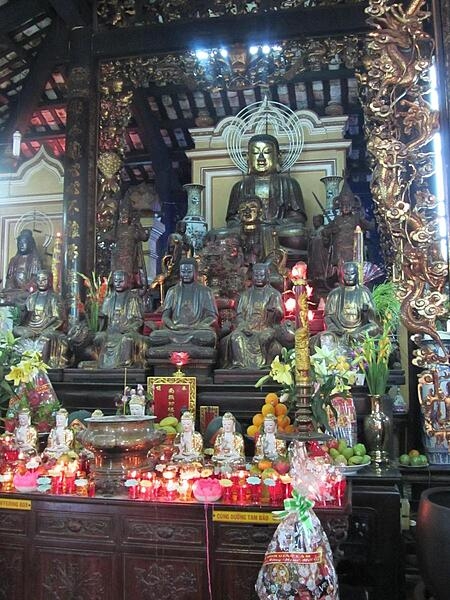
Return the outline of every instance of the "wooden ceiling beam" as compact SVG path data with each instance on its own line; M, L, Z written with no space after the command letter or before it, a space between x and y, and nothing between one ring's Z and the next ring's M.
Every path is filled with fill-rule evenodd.
M62 61L68 47L68 31L66 27L62 27L58 19L52 23L47 36L43 41L39 52L30 66L30 72L24 81L16 114L12 114L4 128L2 137L6 140L10 139L14 131L18 130L23 133L27 130L32 114L36 109L42 96L45 86L55 65Z
M9 33L14 30L21 28L24 28L28 21L33 21L41 14L45 14L48 8L47 3L44 3L40 0L13 0L15 1L2 6L1 10L0 33Z
M90 21L85 17L90 16L85 5L83 0L47 0L61 20L65 22L66 26L70 30L76 27L82 27L88 25ZM80 8L86 8L83 12L85 16L81 15Z
M166 24L159 24L129 28L117 28L113 31L103 31L94 34L93 41L94 55L100 58L113 58L158 53L179 52L187 49L208 48L237 43L267 43L291 39L300 39L304 37L339 36L368 32L367 17L364 11L368 3L362 3L316 7L312 9L298 8L257 14L198 19L189 23L176 21Z

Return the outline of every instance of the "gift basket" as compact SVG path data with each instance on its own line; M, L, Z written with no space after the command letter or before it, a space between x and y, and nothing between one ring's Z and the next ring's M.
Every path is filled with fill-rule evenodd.
M313 510L315 499L320 498L320 488L322 484L322 473L316 462L308 458L304 442L293 441L290 450L292 464L291 473L293 489L292 497L284 501L284 510L275 513L281 520L268 547L256 584L256 590L260 600L339 600L338 583L329 542L320 522Z

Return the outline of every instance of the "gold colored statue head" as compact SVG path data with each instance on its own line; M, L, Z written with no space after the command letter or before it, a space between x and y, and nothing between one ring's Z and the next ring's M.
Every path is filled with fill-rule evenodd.
M262 212L261 199L257 196L248 196L250 197L245 197L241 200L238 211L240 221L245 225L248 224L253 224L258 222L261 220Z
M251 137L248 146L248 170L249 174L264 175L275 173L280 171L280 151L278 141L275 137L269 134L259 134Z

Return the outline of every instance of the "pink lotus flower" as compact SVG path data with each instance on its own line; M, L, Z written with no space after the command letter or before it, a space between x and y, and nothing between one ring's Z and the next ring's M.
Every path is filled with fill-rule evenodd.
M172 352L170 356L170 362L175 365L179 367L184 365L188 363L189 359L189 354L186 352Z

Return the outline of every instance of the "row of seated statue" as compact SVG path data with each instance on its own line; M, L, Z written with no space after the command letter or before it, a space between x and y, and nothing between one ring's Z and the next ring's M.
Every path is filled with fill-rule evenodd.
M52 367L80 366L88 368L145 367L148 359L166 358L172 351L185 349L192 358L206 358L223 368L259 369L268 365L281 348L293 346L294 333L291 321L285 321L281 290L285 289L287 273L286 259L290 251L310 245L309 269L312 274L312 283L326 280L330 264L335 268L353 257L353 238L356 225L368 229L370 224L363 219L350 189L346 185L335 202L341 211L330 224L323 226L317 218L315 235L308 236L305 226L306 216L300 184L290 176L280 172L280 151L276 137L263 134L251 137L248 147L248 173L232 188L226 217L227 227L209 231L200 257L187 259L190 249L181 228L170 240L173 256L166 256L164 281L166 290L161 312L161 327L143 336L144 308L141 289L137 282L142 278L128 258L142 253L134 251L145 236L138 226L135 212L127 205L119 221L125 228L119 229L112 261L112 287L100 311L102 330L93 334L82 321L67 329L62 298L52 290L51 274L43 269L36 259L35 245L30 230L23 230L18 238L18 251L11 261L4 289L0 291L0 304L11 304L11 296L17 293L22 307L20 322L13 332L28 344L32 341L42 351L44 360ZM367 291L344 270L344 295L335 304L332 315L326 310L326 325L341 334L356 333L373 320ZM199 269L209 286L198 282ZM329 293L331 303L341 288ZM131 244L124 244L131 226ZM124 245L126 252L117 252Z
M26 299L26 309L21 324L14 327L13 331L24 347L31 343L42 352L43 359L51 368L62 368L71 364L71 357L78 355L81 347L86 357L78 366L88 368L145 367L152 358L168 358L173 351L185 350L191 358L209 359L221 368L260 369L268 366L283 347L293 347L294 329L292 322L284 319L284 310L281 292L270 284L270 267L264 263L254 264L252 284L240 294L235 323L220 326L216 301L212 289L198 281L198 262L188 258L181 261L179 282L168 290L162 309L161 324L147 335L143 335L144 321L144 303L139 291L131 288L131 276L122 270L112 273L112 288L106 297L100 310L101 331L87 336L87 325L82 321L67 331L62 298L52 289L50 272L43 270L37 274L37 290ZM342 283L330 292L325 303L325 327L347 345L365 333L374 334L378 331L372 297L368 288L358 283L358 265L352 261L344 264Z

